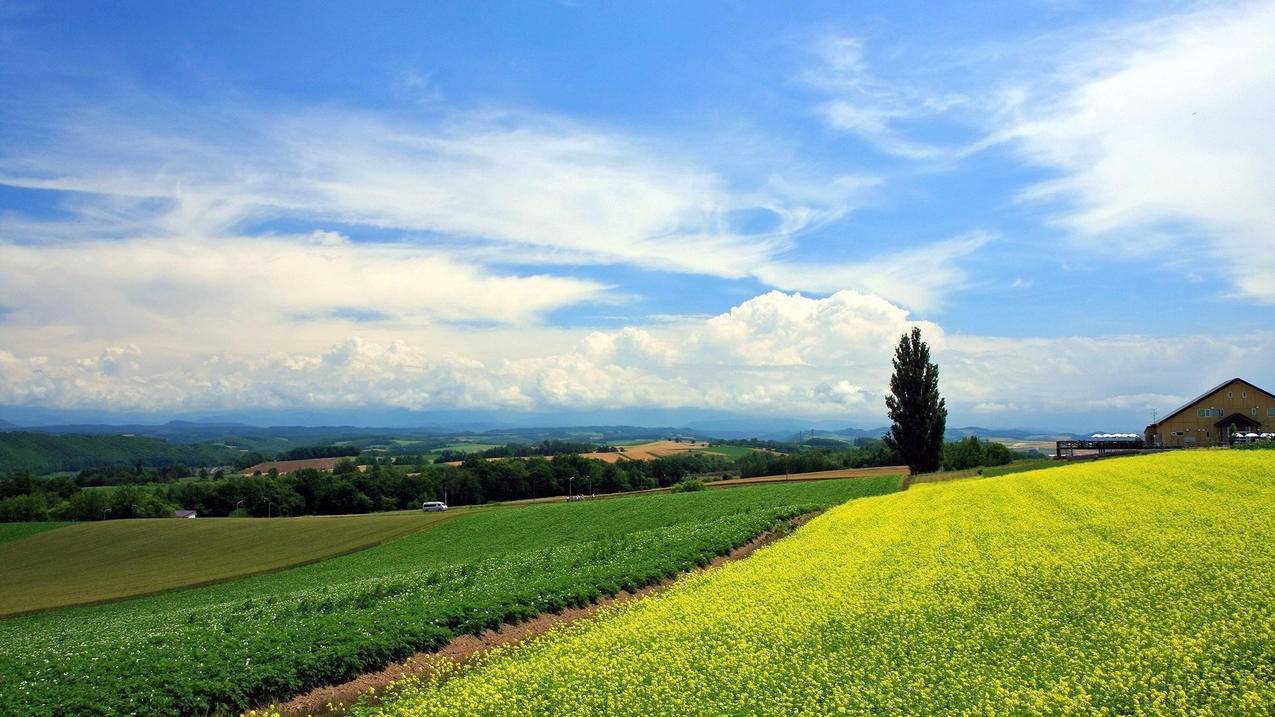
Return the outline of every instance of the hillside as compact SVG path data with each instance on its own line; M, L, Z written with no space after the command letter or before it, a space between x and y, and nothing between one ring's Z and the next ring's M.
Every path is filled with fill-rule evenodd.
M897 490L895 476L538 505L487 508L383 545L310 565L215 585L91 607L75 607L0 620L0 711L28 716L230 714L320 685L340 682L423 649L436 649L458 635L483 633L486 629L661 581L742 545L785 519L854 498ZM236 550L228 556L254 561L250 550ZM199 561L186 561L189 573L201 571Z
M98 466L143 464L150 467L157 467L180 464L191 466L202 466L232 463L240 452L222 447L203 445L177 445L158 438L114 435L56 435L28 432L0 432L0 475L10 471L28 471L37 474L59 471L75 471Z
M683 581L671 590L489 657L470 669L443 664L427 683L409 683L384 707L354 709L358 716L592 714L1171 714L1270 715L1275 708L1275 556L1268 548L1275 539L1275 453L1199 452L1117 459L995 478L924 485L899 494L846 503L750 558Z

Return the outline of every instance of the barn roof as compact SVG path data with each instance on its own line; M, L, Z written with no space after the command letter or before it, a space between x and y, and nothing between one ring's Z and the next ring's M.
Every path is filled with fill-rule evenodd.
M1210 395L1221 390L1232 383L1239 382L1255 390L1275 398L1275 395L1239 377L1226 380L1193 399L1159 420L1155 425L1165 422L1178 415L1195 405Z

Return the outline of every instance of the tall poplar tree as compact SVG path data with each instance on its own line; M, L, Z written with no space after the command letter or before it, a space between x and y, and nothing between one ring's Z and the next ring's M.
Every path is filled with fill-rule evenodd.
M889 435L884 436L885 443L900 454L913 473L931 472L937 470L940 464L947 414L945 402L938 390L939 369L930 359L929 346L922 340L920 329L914 327L909 335L902 335L893 360L894 373L890 383L890 394L886 398L886 404L892 424Z

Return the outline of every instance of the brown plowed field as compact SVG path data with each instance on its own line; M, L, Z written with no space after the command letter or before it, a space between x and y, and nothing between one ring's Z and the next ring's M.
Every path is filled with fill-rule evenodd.
M254 465L241 471L244 475L252 475L259 470L263 474L268 473L272 468L277 469L279 474L287 474L300 470L310 468L322 471L332 471L339 462L346 460L353 460L353 457L335 457L331 458L321 458L265 462ZM358 466L360 471L366 470L366 466Z
M699 450L707 448L709 444L702 442L677 442L669 440L660 440L647 443L628 446L622 446L622 452L594 452L581 454L582 456L614 463L623 460L646 460Z

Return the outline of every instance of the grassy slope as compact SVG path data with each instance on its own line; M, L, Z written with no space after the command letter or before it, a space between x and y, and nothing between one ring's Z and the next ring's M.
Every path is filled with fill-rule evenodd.
M368 550L302 567L217 585L92 607L72 608L0 621L0 704L28 715L197 712L229 703L243 709L270 696L285 697L314 685L342 680L420 649L436 648L454 634L481 630L500 620L517 618L658 580L747 541L785 515L897 489L898 477L877 478L610 499L605 501L494 508Z
M4 566L6 590L0 591L0 616L69 605L103 601L230 579L310 562L385 542L458 515L457 510L446 513L402 513L355 516L272 519L169 519L125 520L84 523L32 536L21 541L0 543L0 564Z
M1019 460L1000 466L974 468L918 474L913 479L912 484L930 483L976 477L995 477L1035 470L1066 466L1072 463L1051 458L1032 458Z
M1275 711L1275 543L1275 457L1229 451L1167 454L1081 464L999 478L918 486L905 493L845 504L744 561L689 579L655 599L633 603L492 659L440 685L409 686L386 708L360 711L360 715L691 714L1175 714L1270 715Z
M71 525L67 522L27 522L23 523L0 523L0 544L38 534L50 530Z

